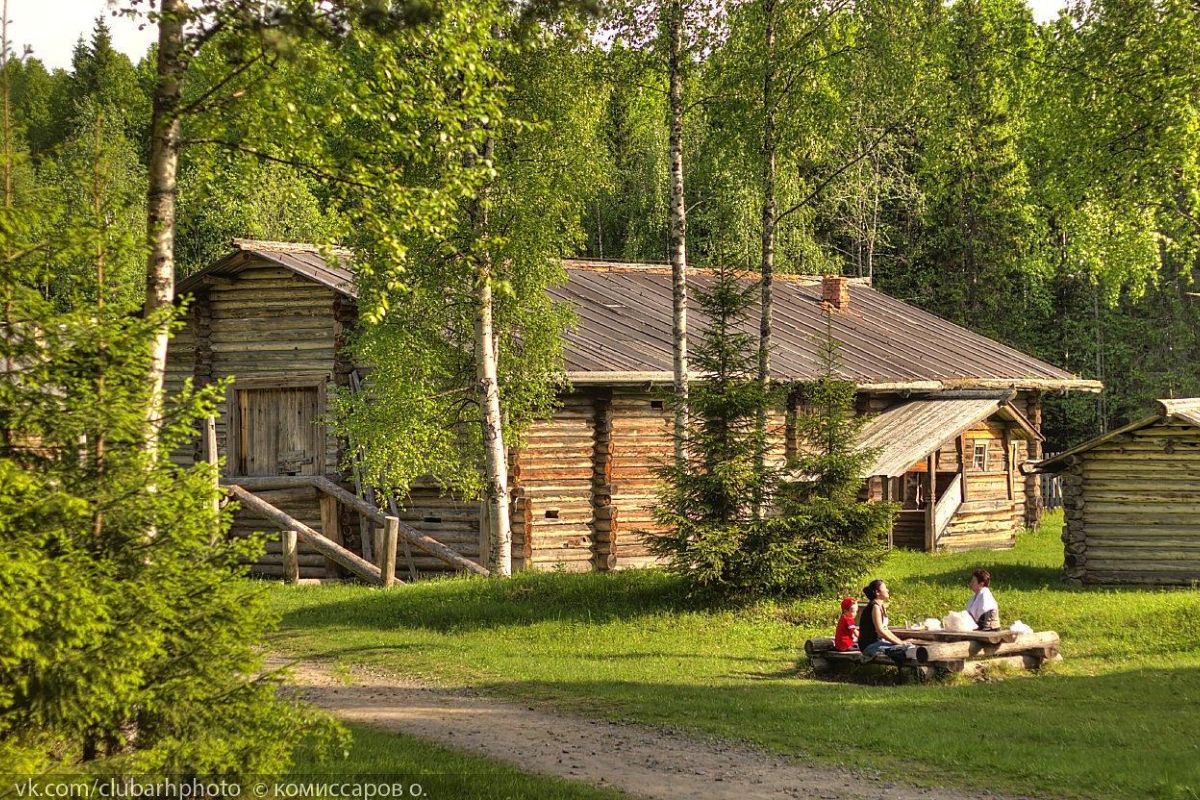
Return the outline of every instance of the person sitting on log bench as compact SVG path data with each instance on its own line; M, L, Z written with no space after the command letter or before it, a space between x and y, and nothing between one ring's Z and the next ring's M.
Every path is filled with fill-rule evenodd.
M834 642L834 650L841 652L845 652L858 649L858 639L859 631L855 616L856 602L853 597L845 597L841 603L842 614L838 621L835 631Z
M858 622L859 632L859 645L864 661L868 661L880 654L884 654L899 666L904 663L909 645L890 631L886 614L886 604L890 597L890 593L886 584L882 579L875 579L866 586L863 591L869 603L861 611Z
M1000 629L1000 624L998 604L989 588L991 576L987 569L977 569L972 573L968 584L973 593L965 609L975 623L978 630L993 631Z

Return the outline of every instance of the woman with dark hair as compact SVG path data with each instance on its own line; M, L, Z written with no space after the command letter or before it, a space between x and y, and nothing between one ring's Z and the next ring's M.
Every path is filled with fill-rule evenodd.
M885 654L899 665L903 663L908 645L889 630L886 612L886 605L891 596L885 581L876 578L864 588L863 592L868 601L860 613L858 622L859 630L859 644L864 660L868 660L881 653Z
M1000 625L998 604L989 588L991 577L990 573L985 569L977 569L972 573L968 584L973 593L965 609L975 622L979 630L998 630Z

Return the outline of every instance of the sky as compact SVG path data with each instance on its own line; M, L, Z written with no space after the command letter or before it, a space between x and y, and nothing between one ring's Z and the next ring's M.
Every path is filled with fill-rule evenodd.
M135 61L143 55L156 34L152 26L144 25L141 30L135 21L124 18L112 18L108 0L8 0L9 34L16 52L23 52L25 44L32 47L34 56L42 60L48 68L69 67L73 47L80 35L88 36L97 14L108 15L116 48L127 54ZM1028 0L1038 21L1053 19L1065 4L1065 0Z
M32 46L33 56L42 60L48 68L69 68L73 47L80 36L89 36L96 17L102 14L106 16L113 35L114 46L136 61L144 54L156 35L155 27L143 24L141 31L135 21L123 17L113 18L108 0L7 0L10 39L17 54L22 53L26 45Z

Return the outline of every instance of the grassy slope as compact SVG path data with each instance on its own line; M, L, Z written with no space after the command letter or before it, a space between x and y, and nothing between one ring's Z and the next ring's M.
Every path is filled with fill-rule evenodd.
M393 734L361 726L349 726L352 737L346 760L329 765L325 772L319 767L295 770L286 780L322 784L335 780L339 783L356 781L389 786L401 784L407 797L415 784L419 785L423 797L432 799L449 798L456 800L509 800L513 798L540 798L570 800L618 800L627 796L614 790L601 789L552 777L526 774L504 764L480 757L459 753L412 737Z
M272 645L283 651L378 666L447 683L466 682L496 694L546 700L579 712L696 730L835 761L994 790L1047 792L1080 797L1200 798L1200 656L1194 624L1200 617L1200 593L1194 590L1070 590L1059 585L1059 519L1051 517L1039 533L1022 536L1015 551L934 556L896 552L877 571L893 586L892 621L937 616L965 604L969 569L988 566L1005 621L1021 618L1035 628L1059 631L1066 662L1041 676L1017 676L995 683L870 687L815 681L796 655L805 637L830 634L837 611L837 597L736 611L690 608L673 579L657 571L580 575L523 574L508 582L460 579L425 583L389 593L354 586L267 589L284 622Z

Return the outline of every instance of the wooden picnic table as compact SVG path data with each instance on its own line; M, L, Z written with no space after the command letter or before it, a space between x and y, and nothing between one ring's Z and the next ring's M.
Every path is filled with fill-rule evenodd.
M961 632L890 628L895 635L911 645L902 664L896 664L888 657L881 654L865 661L858 650L839 652L833 648L833 638L817 637L807 640L804 645L807 656L819 673L828 672L839 665L853 669L861 665L896 665L903 671L912 670L922 679L937 674L960 672L973 673L1003 664L1007 667L1038 669L1046 662L1059 660L1059 636L1053 631L1020 634L1009 630Z

